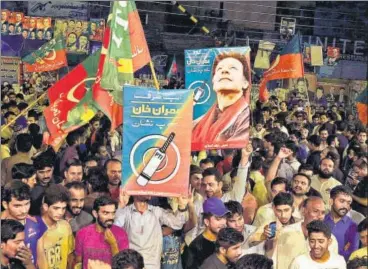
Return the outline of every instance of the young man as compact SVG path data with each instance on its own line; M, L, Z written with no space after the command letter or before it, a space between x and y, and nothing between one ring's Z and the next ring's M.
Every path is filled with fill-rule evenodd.
M18 163L13 166L12 171L12 178L15 182L17 180L27 184L30 188L31 189L33 189L36 183L36 170L35 170L33 165L28 164L24 163Z
M274 252L270 251L268 253L274 261L276 268L289 268L290 265L294 258L302 254L309 252L309 245L306 239L308 235L307 225L314 220L318 220L323 221L324 217L325 217L326 207L322 199L318 197L310 197L304 201L302 205L302 211L304 219L302 222L298 222L284 227L276 236L276 241ZM338 254L337 239L332 235L332 242L329 248L330 253Z
M324 221L330 228L333 234L337 239L339 246L339 254L343 256L347 260L348 260L352 252L358 249L359 245L359 239L357 231L357 226L353 220L345 215L351 210L352 196L351 192L349 188L345 186L336 186L331 190L330 195L330 200L331 212L327 214Z
M93 215L96 219L96 223L83 228L77 232L76 239L76 246L75 251L77 263L82 263L84 269L88 269L88 260L99 260L111 265L112 261L112 257L122 250L129 248L128 236L125 230L113 224L117 207L117 202L106 196L95 199L93 210Z
M25 239L24 227L21 223L15 220L11 219L1 220L1 252L0 256L2 269L36 269L32 262L32 254L29 248L25 246L24 237Z
M183 260L185 264L184 268L189 269L198 269L207 258L215 252L215 242L218 234L221 229L226 227L226 214L229 212L226 208L224 204L220 199L215 197L211 197L206 200L203 204L203 220L206 228L204 232L195 238L189 246L185 251L183 255Z
M46 269L50 268L61 269L72 268L73 263L74 239L71 228L68 222L63 219L66 211L67 204L69 199L68 192L62 185L52 185L46 189L42 206L43 212L42 216L38 216L37 219L40 229L45 231L42 236L38 241L37 246L37 264L39 269Z
M54 166L53 159L45 154L40 154L34 161L34 167L36 170L36 180L37 182L31 192L31 205L30 214L34 216L41 214L42 200L45 190L49 186L54 184L53 174Z
M309 268L318 269L332 268L335 269L346 269L346 263L343 257L329 252L328 247L332 244L331 235L331 231L329 227L323 222L316 219L307 225L308 235L308 240L310 249L311 249L309 253L302 254L294 259L289 268L290 269L311 269Z
M300 173L296 173L298 174L295 174L291 183L291 190L294 202L293 207L294 209L293 216L297 222L298 221L302 220L302 215L300 211L300 207L301 205L307 197L307 193L309 192L311 183L311 178L305 174Z
M356 258L361 258L367 255L368 251L368 218L366 218L358 224L358 232L360 237L361 245L362 247L359 249L353 252L350 257L349 260L352 260Z
M83 166L82 162L78 159L69 159L65 164L64 176L64 180L60 183L64 186L69 183L75 181L81 182L83 178Z
M10 219L18 221L24 226L24 241L25 245L29 247L31 251L32 255L32 261L35 265L37 261L37 243L38 239L42 236L42 234L38 227L36 219L28 216L31 204L31 191L28 185L22 182L18 181L14 181L5 185L4 190L2 196L2 205L5 210L1 214L1 220L5 220Z
M291 194L285 192L281 192L275 196L272 203L272 208L274 212L275 217L276 233L284 227L296 222L292 216L293 208L293 198ZM265 241L266 245L273 245L275 236L276 235L272 236L271 233L270 222L264 223L256 230L254 234L250 236L249 240L249 244L253 246L261 243ZM273 249L273 246L269 247L269 248Z
M229 210L226 221L227 221L227 226L234 229L242 234L244 238L244 242L242 244L242 250L247 251L250 247L248 243L248 239L252 233L256 230L256 227L251 225L244 224L243 211L243 209L240 203L236 201L229 201L225 203L226 208Z
M131 246L131 248L139 252L144 257L146 269L155 269L160 267L160 263L163 244L163 236L161 226L165 225L175 230L180 230L188 219L188 212L190 216L194 209L192 203L191 198L183 197L178 197L178 210L175 214L160 207L147 204L151 200L151 196L133 196L133 204L126 206L130 198L122 190L121 199L117 213L116 211L115 224L118 226L124 228L127 232Z
M242 253L242 249L241 247L244 241L244 237L242 233L232 228L224 228L219 231L215 244L215 253L208 257L200 267L200 269L226 269L235 264L240 257Z
M68 183L65 187L69 190L69 196L70 196L66 213L65 218L69 223L71 227L74 234L82 228L92 223L93 222L93 218L90 214L83 210L86 194L87 196L87 191L84 183L76 181Z
M277 219L272 208L272 202L258 208L253 224L253 226L258 227L260 227L262 224L271 222ZM271 181L271 193L270 195L272 199L273 200L276 195L281 192L287 192L288 190L288 183L286 179L284 178L278 177Z
M318 171L320 163L321 157L320 158L321 150L321 142L322 144L321 138L317 135L313 135L308 138L308 144L310 152L309 156L308 157L306 163L312 165L314 170L314 171Z

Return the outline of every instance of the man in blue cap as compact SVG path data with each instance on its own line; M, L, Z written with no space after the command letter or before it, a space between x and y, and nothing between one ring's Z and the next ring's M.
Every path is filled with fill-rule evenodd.
M183 255L183 259L185 264L183 268L192 269L196 269L200 267L206 258L207 258L215 252L215 244L217 237L217 235L221 229L226 227L226 216L229 212L220 198L212 197L206 200L203 204L203 218L205 229L203 233L196 237L185 251Z

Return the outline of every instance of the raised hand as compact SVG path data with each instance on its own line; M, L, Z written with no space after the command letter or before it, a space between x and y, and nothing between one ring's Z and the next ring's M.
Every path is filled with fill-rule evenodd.
M292 155L294 153L291 150L285 147L281 147L281 148L277 156L278 157L281 159L287 158L288 157Z
M127 193L125 189L124 188L120 188L119 197L119 208L123 208L128 204L130 197Z

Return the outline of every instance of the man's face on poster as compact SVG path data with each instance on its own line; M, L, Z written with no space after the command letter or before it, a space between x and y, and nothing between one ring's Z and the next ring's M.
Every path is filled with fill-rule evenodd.
M21 22L22 20L22 15L18 13L17 15L16 13L16 22Z
M35 28L36 24L36 20L34 19L30 19L30 24L31 28Z
M2 11L1 14L1 20L6 21L7 19L7 13L4 11Z
M45 28L49 28L50 27L49 20L50 19L44 19L43 22L43 24Z
M299 93L303 93L306 92L306 86L304 82L302 81L298 81L297 84L297 89Z
M227 107L233 104L243 95L243 91L249 86L249 82L246 79L243 73L244 68L242 63L237 59L229 57L220 61L216 67L215 72L212 79L213 86L213 90L216 92L220 109Z

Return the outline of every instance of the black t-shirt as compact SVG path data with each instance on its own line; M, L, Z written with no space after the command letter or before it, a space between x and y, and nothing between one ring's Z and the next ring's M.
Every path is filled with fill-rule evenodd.
M360 182L359 182L353 193L355 195L361 198L363 198L368 197L368 179L364 179ZM353 200L352 207L355 211L357 211L367 217L368 213L368 207L362 205Z
M9 266L4 266L2 263L1 265L1 269L26 269L26 268L20 260L13 258L15 259L10 259L9 264Z
M310 154L310 155L307 159L306 163L309 164L313 166L314 173L316 173L318 172L320 163L321 157L320 158L321 151L315 151Z
M210 241L203 236L203 234L201 234L195 238L189 246L185 250L183 254L184 265L184 269L199 269L199 268L206 259L215 252L215 243L214 241Z
M224 264L223 262L219 260L216 253L213 253L212 255L207 258L201 266L200 269L228 269L233 268L233 265L228 264Z

